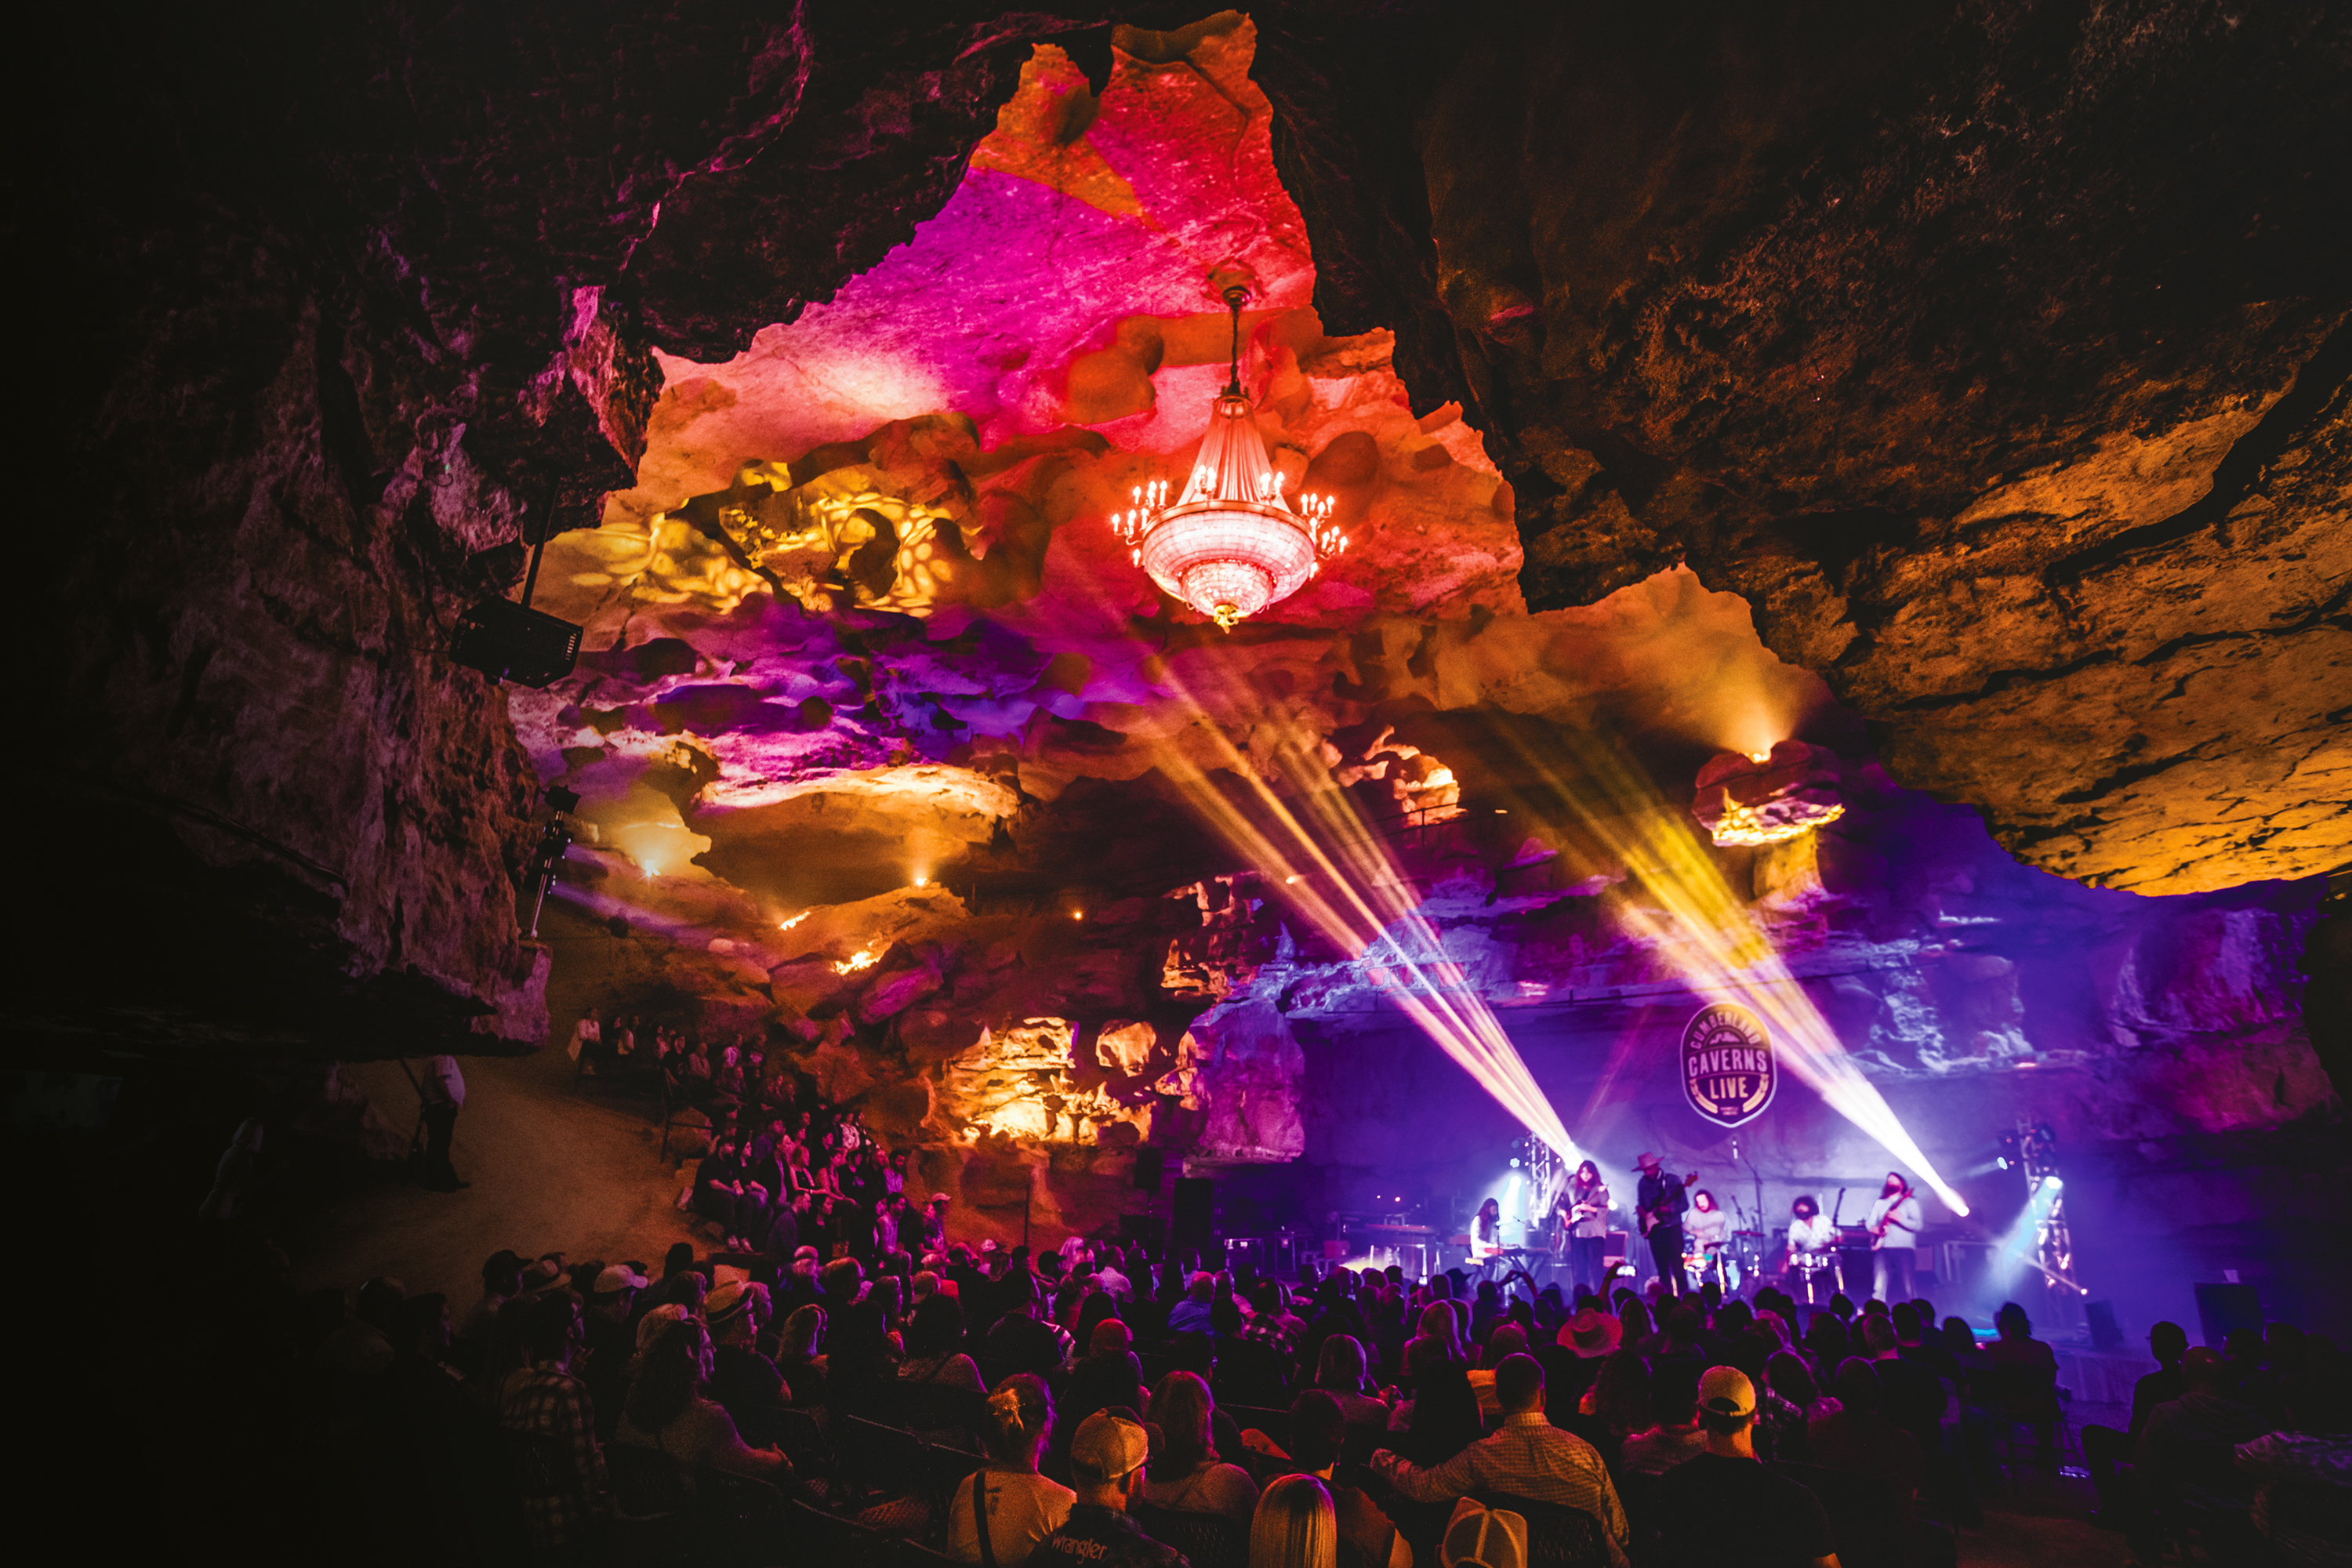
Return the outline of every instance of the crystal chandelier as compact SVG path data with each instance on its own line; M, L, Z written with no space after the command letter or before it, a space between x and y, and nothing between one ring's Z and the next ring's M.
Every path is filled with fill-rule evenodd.
M1113 526L1131 548L1131 557L1162 589L1226 628L1300 590L1318 572L1322 560L1346 550L1349 541L1331 522L1332 498L1302 493L1297 513L1287 504L1238 378L1239 322L1247 289L1234 286L1223 291L1233 318L1233 347L1228 383L1214 401L1213 416L1188 482L1174 505L1168 505L1169 482L1160 479L1132 491L1133 509L1112 514Z

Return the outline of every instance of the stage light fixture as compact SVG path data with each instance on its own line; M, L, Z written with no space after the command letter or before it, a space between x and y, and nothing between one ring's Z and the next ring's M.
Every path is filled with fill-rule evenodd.
M583 798L574 791L561 785L549 785L544 792L547 800L554 811L568 814L577 811Z
M522 597L519 604L501 595L487 598L461 615L451 640L450 656L454 662L478 670L495 681L508 680L541 689L575 669L584 628L530 607L544 546L548 508L542 508L539 533L533 543Z

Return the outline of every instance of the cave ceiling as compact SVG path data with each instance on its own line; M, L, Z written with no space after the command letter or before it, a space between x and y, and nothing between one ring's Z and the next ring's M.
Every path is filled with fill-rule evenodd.
M2000 899L2053 872L2081 896L2216 895L2352 861L2352 453L2346 438L2352 28L2339 7L1703 5L1657 15L1592 6L1277 4L1242 14L858 7L446 5L261 23L178 16L112 42L156 84L61 153L57 401L84 519L35 642L41 678L78 718L44 789L162 826L100 837L125 880L168 862L172 909L240 909L283 941L223 937L190 972L226 995L269 989L264 948L300 953L303 995L395 977L477 1010L471 1029L526 1036L547 967L512 935L537 782L585 797L560 912L687 936L751 1006L894 1017L919 993L936 1013L1132 1012L1142 982L1081 953L1061 994L1002 979L1054 956L999 920L1138 921L1223 954L1166 957L1199 996L1238 982L1277 942L1201 879L1249 870L1197 797L1320 756L1374 814L1452 813L1482 872L1554 855L1556 893L1622 874L1566 798L1595 755L1630 764L1649 809L1683 813L1707 759L1800 736L1843 757L1847 839L1884 863L1906 830L1978 818L2007 852L1950 875ZM1199 442L1226 349L1217 282L1249 281L1244 381L1286 479L1334 495L1354 544L1305 590L1227 635L1160 595L1102 519ZM490 689L440 652L453 607L520 578L530 521L553 520L536 603L588 628L578 673L547 692ZM1796 909L1869 881L1826 836L1818 866L1728 863L1743 895ZM1875 941L1938 928L1941 874L1897 867ZM879 1005L827 980L889 928ZM186 1015L183 977L125 979L142 1017Z

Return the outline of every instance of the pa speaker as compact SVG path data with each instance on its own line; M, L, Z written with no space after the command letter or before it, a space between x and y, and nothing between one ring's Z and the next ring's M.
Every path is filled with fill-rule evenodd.
M1178 1248L1207 1247L1214 1233L1214 1182L1208 1178L1179 1178L1175 1183L1170 1244Z
M460 618L451 649L452 660L499 680L510 680L537 689L572 672L582 646L583 627L499 596L483 600Z
M2224 1347L2228 1333L2242 1329L2260 1333L2263 1325L2258 1291L2254 1287L2242 1284L2197 1284L2194 1289L2199 1318L2205 1345L2218 1350Z

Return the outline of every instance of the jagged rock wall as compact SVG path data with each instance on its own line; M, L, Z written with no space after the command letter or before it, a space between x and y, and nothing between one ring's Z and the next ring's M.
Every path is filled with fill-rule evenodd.
M1986 811L2003 844L2078 880L2175 892L2329 869L2352 853L2342 709L2352 677L2345 404L2352 250L2341 220L2352 31L2339 7L2303 4L2247 12L2150 0L2089 12L2031 2L1969 8L1715 5L1638 14L1580 6L1465 16L1451 71L1433 82L1410 68L1421 39L1372 31L1361 76L1399 89L1362 102L1290 74L1270 89L1302 117L1286 163L1319 262L1318 304L1337 331L1369 307L1400 331L1399 363L1434 367L1416 400L1460 396L1514 488L1531 606L1584 603L1675 561L1751 602L1766 642L1873 719L1895 777ZM1424 179L1382 177L1407 140Z

